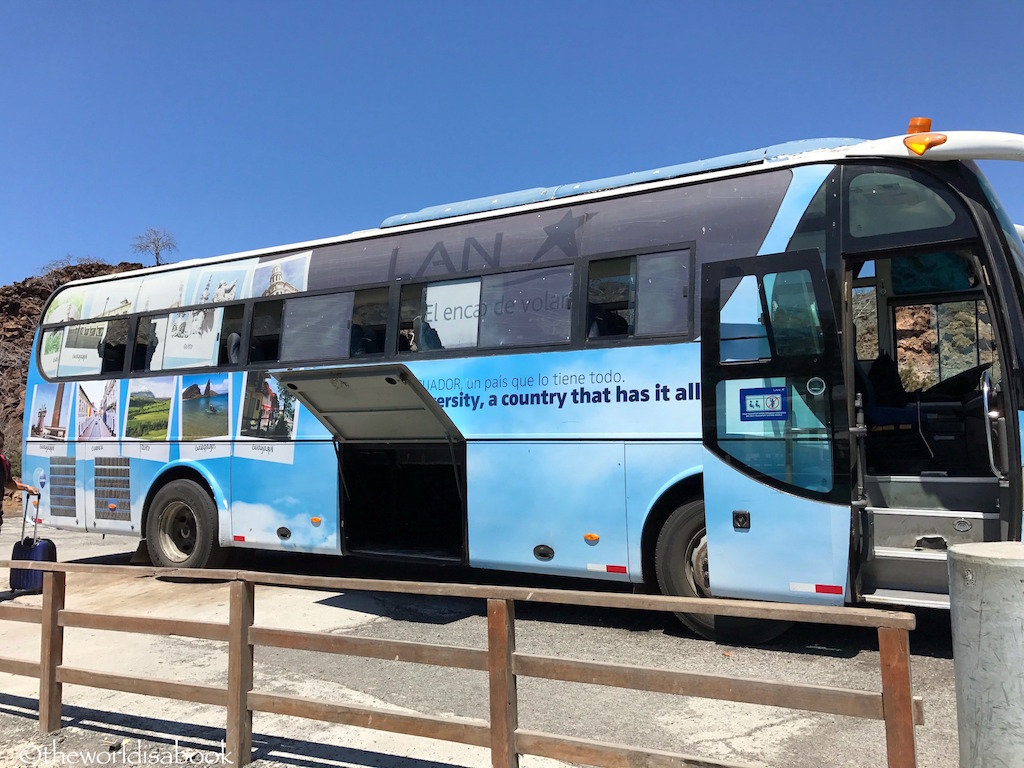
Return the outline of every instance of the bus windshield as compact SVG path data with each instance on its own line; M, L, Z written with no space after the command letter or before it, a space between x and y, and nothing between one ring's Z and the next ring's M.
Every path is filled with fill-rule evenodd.
M1024 243L1017 228L985 175L975 167L978 179L985 193L987 198L995 213L1011 254L1014 266L1019 277L1021 286L1024 286Z

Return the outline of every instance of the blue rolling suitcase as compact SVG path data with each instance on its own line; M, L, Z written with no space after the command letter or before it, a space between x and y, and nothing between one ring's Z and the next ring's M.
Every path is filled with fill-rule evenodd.
M27 515L28 498L26 495L26 509L22 519L22 538L14 544L11 559L27 561L56 562L56 546L50 539L37 539L38 515L38 509L33 514L33 534L30 538L25 536L25 519ZM10 573L10 585L12 591L42 592L43 571L11 568Z

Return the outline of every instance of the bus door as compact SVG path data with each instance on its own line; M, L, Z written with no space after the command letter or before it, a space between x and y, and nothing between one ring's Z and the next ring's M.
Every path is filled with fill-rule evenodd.
M848 451L837 450L835 424L846 424L845 392L835 316L819 251L811 250L703 264L701 307L705 514L710 592L716 596L841 604L847 594L851 530Z
M464 437L440 406L406 366L398 364L377 365L274 373L277 377L332 434L337 448L343 553L368 556L462 563L466 560L466 454Z
M1010 539L1010 443L1013 415L1012 388L1002 385L1006 366L1000 358L994 313L990 310L992 287L983 285L985 273L973 248L947 247L930 250L888 251L851 260L847 282L854 332L848 340L864 428L857 445L863 468L857 475L864 502L858 545L860 598L871 603L948 607L947 548L955 544Z

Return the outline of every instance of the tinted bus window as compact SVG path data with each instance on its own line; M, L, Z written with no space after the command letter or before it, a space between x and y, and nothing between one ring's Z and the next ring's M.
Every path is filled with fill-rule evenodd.
M219 342L218 365L238 365L241 361L241 344L243 325L244 307L239 305L224 308Z
M358 356L366 354L375 354L384 352L388 304L388 289L381 288L358 291L354 295L350 349L350 356Z
M249 346L249 362L274 361L278 360L282 325L282 312L284 305L284 300L259 303L254 306Z
M101 367L100 349L106 328L106 323L87 323L68 326L64 331L64 337L58 364L58 374L62 377L87 376L100 373Z
M167 316L146 316L139 318L135 338L132 365L132 371L163 370L163 351L166 347L166 340Z
M101 373L121 373L124 368L129 332L129 320L126 318L107 321L105 332L99 343L98 350L101 360Z
M916 170L874 167L849 167L843 170L848 192L844 197L846 226L843 247L846 252L858 252L880 248L915 245L923 243L974 237L976 231L970 216L948 188L937 183L930 177Z
M688 249L663 253L643 254L637 257L637 335L656 335L682 333L689 331L690 301L690 251Z
M587 339L633 335L636 306L636 271L635 256L592 262L590 266L587 301Z
M349 356L353 294L348 293L286 299L284 303L284 313L280 357L281 361L290 361L344 358Z
M626 336L650 336L686 333L689 329L690 287L691 264L689 248L659 253L651 253L591 263L588 283L587 338Z
M565 343L569 341L571 322L570 299L572 288L573 268L568 266L488 276L483 279L481 303L486 310L481 312L479 342L481 347L498 347Z

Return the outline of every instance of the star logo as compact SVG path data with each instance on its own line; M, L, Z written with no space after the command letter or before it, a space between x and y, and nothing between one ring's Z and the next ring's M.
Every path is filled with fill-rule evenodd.
M569 258L575 258L579 255L579 251L576 236L576 232L583 223L586 217L584 216L573 217L571 210L566 210L565 214L561 220L544 228L547 238L533 259L533 263L539 262L550 250L559 249Z

